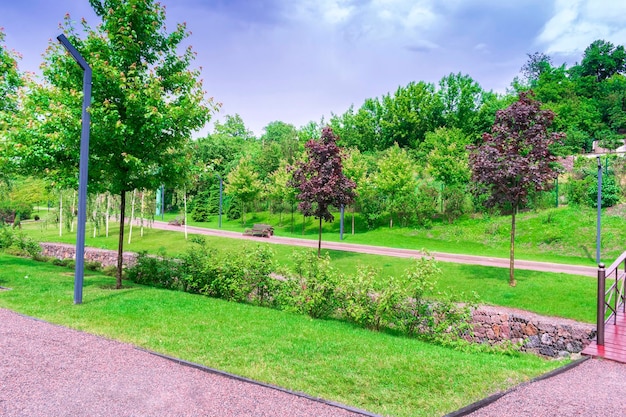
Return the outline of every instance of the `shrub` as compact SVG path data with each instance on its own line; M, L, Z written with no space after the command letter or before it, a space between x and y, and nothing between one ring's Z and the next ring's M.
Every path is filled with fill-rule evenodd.
M87 261L84 263L85 269L86 269L90 271L98 271L102 269L102 265L100 262L96 261Z
M602 178L601 200L601 204L603 208L615 206L619 202L621 195L621 190L619 186L615 181L615 177L611 175L607 175ZM593 207L597 207L597 200L598 188L597 179L588 186L588 198L589 204Z
M180 261L172 258L168 258L163 251L157 256L150 256L144 251L138 254L135 265L127 269L126 274L127 278L136 283L170 289L178 289L180 286L180 278L181 274Z
M355 276L351 277L344 277L339 292L339 297L341 301L343 316L346 320L363 327L375 330L379 330L389 325L389 318L403 293L399 291L394 278L390 277L382 288L375 286L377 271L371 268L359 268Z
M8 251L12 254L20 256L27 256L33 258L41 254L41 248L38 242L23 233L8 226L0 225L0 249Z
M337 284L337 276L330 264L329 256L318 258L313 252L295 252L294 256L296 265L295 274L287 278L281 288L279 296L280 307L286 310L308 315L314 318L329 318L336 312L338 305L338 300L336 292Z
M471 305L461 305L454 302L452 296L440 293L438 302L431 299L436 283L434 279L441 271L433 257L423 257L405 272L405 293L397 305L393 316L394 324L398 329L411 336L418 336L430 340L446 344L458 340L467 333L471 331Z

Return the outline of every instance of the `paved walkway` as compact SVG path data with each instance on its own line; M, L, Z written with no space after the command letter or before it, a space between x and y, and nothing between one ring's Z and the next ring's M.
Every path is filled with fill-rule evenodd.
M188 233L260 241L275 244L316 248L318 244L317 240L304 239L275 236L269 238L246 236L243 233L187 226ZM386 247L338 242L322 241L322 249L345 251L408 258L421 257L423 252L417 250L391 248ZM515 260L515 268L529 270L580 275L592 277L597 277L597 268L593 267L520 260ZM509 258L502 258L434 252L430 253L439 261L456 263L509 268ZM184 232L184 226L170 225L164 222L155 221L151 227L166 230Z
M136 417L146 416L205 417L350 417L374 416L368 412L310 398L302 394L289 392L215 371L189 366L137 349L130 345L25 317L8 310L0 309L0 416L13 417Z

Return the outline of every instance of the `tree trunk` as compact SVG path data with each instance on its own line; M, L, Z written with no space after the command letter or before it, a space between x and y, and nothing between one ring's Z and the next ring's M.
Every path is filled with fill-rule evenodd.
M126 198L126 192L124 189L120 194L121 199L120 206L119 238L118 243L117 275L116 280L116 289L122 289L122 279L123 257L124 235L125 212Z
M512 214L511 232L510 249L510 269L509 284L512 288L516 286L516 282L514 276L514 260L515 238L515 232L516 218L517 206L514 206Z
M318 258L321 257L321 249L322 231L322 218L320 215L319 222L318 243Z
M108 239L109 235L109 227L110 207L110 196L108 192L106 194L106 204L105 223L105 235Z
M129 227L128 244L130 245L131 243L133 227L135 207L136 193L136 189L134 189L132 194L131 201L131 213L129 221Z
M62 232L63 214L62 216L63 210L63 201L62 190L60 191L59 210L59 217L58 215L59 221L59 235L60 237L62 236Z

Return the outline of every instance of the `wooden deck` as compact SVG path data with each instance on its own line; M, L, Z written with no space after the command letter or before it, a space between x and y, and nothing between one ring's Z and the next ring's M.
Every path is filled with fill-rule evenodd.
M590 345L582 351L582 354L594 357L602 358L622 363L626 363L626 317L623 312L619 311L615 325L612 319L605 325L605 342L603 346L597 346L596 341L592 341Z

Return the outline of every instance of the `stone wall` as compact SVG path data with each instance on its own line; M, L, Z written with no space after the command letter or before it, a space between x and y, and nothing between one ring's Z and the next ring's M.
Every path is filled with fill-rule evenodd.
M561 318L540 316L526 311L499 307L481 306L473 312L474 335L472 340L476 342L494 344L509 340L514 343L522 345L520 350L551 357L563 357L581 352L591 341L595 336L595 325L583 323Z
M521 346L521 350L551 357L561 357L579 353L586 347L595 336L595 326L566 319L541 316L525 311L501 307L481 306L473 312L473 320L474 334L471 340L480 343L496 344L508 340ZM75 249L73 245L50 243L41 243L43 255L61 259L70 258L75 259ZM118 252L85 247L85 260L100 262L103 266L116 265ZM133 265L136 259L136 254L131 252L124 252L124 265Z
M75 245L43 242L40 244L42 248L42 255L52 257L59 259L66 259L68 258L75 259L76 255ZM117 252L115 251L86 247L84 258L87 261L95 261L99 262L104 266L117 266ZM136 254L131 252L123 252L123 261L124 265L129 266L133 265L136 260Z

